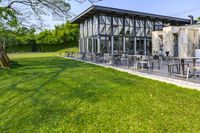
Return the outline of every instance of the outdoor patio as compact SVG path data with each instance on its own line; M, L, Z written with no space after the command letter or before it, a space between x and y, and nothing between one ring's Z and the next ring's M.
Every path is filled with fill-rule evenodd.
M86 54L74 53L66 53L65 57L94 64L106 67L109 67L140 76L141 76L166 82L178 85L185 87L200 89L200 62L198 62L198 58L192 57L183 58L179 57L156 56L156 55L152 56L136 55L120 54L116 54L112 55L108 53L100 54L94 54L90 53ZM180 82L177 84L175 83Z

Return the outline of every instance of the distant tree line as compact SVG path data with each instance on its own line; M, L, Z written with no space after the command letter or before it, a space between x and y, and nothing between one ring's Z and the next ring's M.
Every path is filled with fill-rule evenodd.
M37 34L35 32L37 31L33 28L29 28L21 27L16 30L10 30L0 29L0 40L2 40L5 42L6 48L9 52L26 52L30 51L34 52L39 51L54 51L65 48L72 47L77 47L78 45L78 34L79 32L78 25L74 24L69 23L71 22L65 22L67 23L61 25L55 26L55 30L45 30Z
M197 20L198 21L200 22L200 17L198 17Z
M45 26L43 18L45 16L52 16L55 20L60 19L68 20L72 15L70 11L71 7L69 1L63 0L0 0L0 41L5 45L8 52L30 51L30 49L33 51L53 51L68 47L73 47L78 45L78 25L74 24L71 24L68 22L62 25L56 26L54 30L42 30ZM87 1L92 4L102 0L74 0L77 2L82 3ZM36 35L36 28L44 31Z

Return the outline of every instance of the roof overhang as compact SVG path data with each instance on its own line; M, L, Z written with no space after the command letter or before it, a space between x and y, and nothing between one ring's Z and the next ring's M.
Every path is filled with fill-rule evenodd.
M188 19L179 18L167 16L154 14L149 13L145 13L141 12L127 10L114 8L100 6L94 5L90 7L79 15L75 17L75 18L70 21L73 23L78 23L92 15L100 13L104 13L111 14L116 15L114 14L119 15L134 16L142 18L146 18L158 20L163 21L167 21L165 22L172 21L176 21L188 24L190 23L190 20Z

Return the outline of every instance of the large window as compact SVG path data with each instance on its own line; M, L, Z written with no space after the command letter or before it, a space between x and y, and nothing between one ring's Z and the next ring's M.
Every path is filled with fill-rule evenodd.
M87 52L87 39L84 39L83 51L84 53Z
M114 53L120 53L118 52L122 53L123 51L123 38L121 37L114 37Z
M88 31L87 20L85 20L84 25L84 37L88 37Z
M111 53L111 37L104 37L104 36L99 39L101 39L100 42L100 52L105 53Z
M117 53L118 53L118 48L119 50L118 43L118 37L114 37L114 42L113 40L114 44L113 43L114 47L113 49L115 50L112 52Z
M93 42L93 52L96 53L98 52L98 41L97 37L92 38L94 39Z
M124 35L124 33L123 30L124 32L123 25L123 18L121 17L113 17L113 34L117 36L120 35Z
M144 55L144 38L137 38L136 41L136 49L137 53L136 54Z
M99 18L99 30L100 34L101 34L105 35L106 33L106 16L102 15L100 15Z
M152 42L150 38L147 38L146 41L146 53L147 55L151 55L152 53Z
M97 16L93 16L93 35L98 35L98 20Z
M125 17L125 28L124 32L125 30L125 35L128 36L134 36L135 35L134 28L134 19L127 17Z
M93 32L92 22L92 18L88 19L88 35L90 38L93 34L92 30Z
M80 25L80 38L84 38L84 24L82 22Z
M100 51L101 53L105 53L106 49L106 41L104 36L102 37L100 37Z
M147 37L151 37L153 29L153 22L150 21L146 21L146 35Z
M106 20L105 24L106 22L106 35L111 35L111 17L110 16L106 16L105 20Z
M88 52L92 52L92 38L89 38L88 41Z
M136 36L140 37L144 37L145 36L144 29L144 21L142 20L136 20Z
M134 48L134 38L126 38L126 48L125 52L128 54L134 54L135 49Z
M163 26L162 27L162 22L155 22L155 30L162 30Z
M106 37L106 43L107 49L106 53L111 53L111 37Z

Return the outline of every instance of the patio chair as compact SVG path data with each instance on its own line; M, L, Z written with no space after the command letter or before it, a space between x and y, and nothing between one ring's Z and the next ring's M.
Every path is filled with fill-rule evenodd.
M86 53L81 53L81 58L82 60L86 60Z
M149 56L141 56L140 60L136 61L135 64L137 66L135 66L137 70L138 66L139 65L140 65L142 69L143 70L145 66L150 70L150 63L148 57Z
M65 56L68 57L70 57L70 53L69 52L65 52Z
M180 71L179 67L180 69L179 64L169 64L168 67L168 71L171 76L173 72L174 73L175 73L174 69L175 67L177 71L175 72L180 73Z
M198 77L196 76L200 77L200 66L196 66L192 68L196 71L193 72L195 77Z
M120 64L123 65L128 65L129 58L128 58L126 54L122 54L121 58L120 59Z
M166 59L165 60L165 64L168 68L168 71L171 76L172 74L173 73L180 73L181 64L175 61L174 57L170 57L169 56L165 57Z
M97 62L103 62L103 57L100 53L96 53L94 56L94 61Z
M120 55L119 54L116 54L112 55L112 64L116 66L119 66L120 59Z
M150 68L151 69L153 70L156 63L158 64L158 59L154 59L154 57L152 56L148 56L149 60Z
M71 58L75 58L75 53L74 52L70 52L70 56Z
M88 53L84 56L86 57L85 60L90 61L91 59L90 53L89 55Z
M128 60L127 64L128 62L127 66L128 64L128 68L132 68L131 67L134 63L134 68L136 68L136 64L135 66L137 60L136 57L129 57Z
M81 58L81 53L77 52L76 54L75 52L75 58L78 58L76 59Z
M112 57L110 53L104 53L103 58L103 63L110 63L112 61Z

